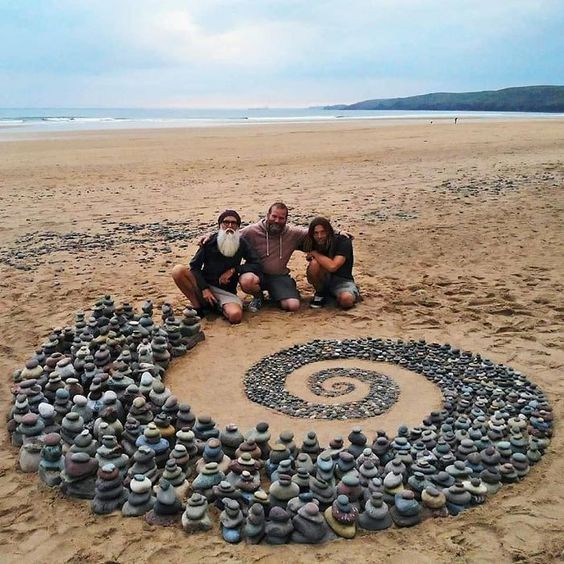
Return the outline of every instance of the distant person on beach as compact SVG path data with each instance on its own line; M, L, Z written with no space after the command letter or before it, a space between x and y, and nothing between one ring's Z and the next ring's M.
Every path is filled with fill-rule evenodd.
M242 276L240 282L242 290L254 296L248 307L249 312L257 312L264 304L263 290L267 291L271 300L279 303L280 307L287 311L298 311L300 304L300 295L295 281L289 274L288 263L293 252L297 250L302 250L302 245L307 234L307 228L288 224L288 208L283 202L276 202L270 206L265 219L241 229L241 236L256 250L261 262L263 273L262 283L254 273L247 273Z
M236 293L237 284L243 277L250 275L260 282L262 278L260 259L250 244L242 238L240 230L241 218L235 210L225 210L218 218L219 231L202 243L188 266L177 264L172 271L172 277L178 287L191 303L202 318L207 310L217 310L232 324L240 323L243 313L243 303Z
M346 235L336 234L328 219L322 217L318 217L310 222L307 238L304 243L305 249L309 251L305 256L309 263L307 270L307 278L315 289L315 294L309 306L313 308L320 308L325 305L327 298L333 297L342 309L351 309L360 298L360 293L352 274L354 259L352 241Z
M454 123L456 126L458 118L456 116L454 119Z

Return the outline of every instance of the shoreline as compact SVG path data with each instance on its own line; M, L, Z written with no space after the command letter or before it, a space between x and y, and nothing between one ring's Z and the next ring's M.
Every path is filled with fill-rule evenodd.
M453 124L455 116L459 122L455 125L483 123L564 122L564 114L518 115L505 116L497 114L493 116L478 115L474 116L456 115L439 115L435 116L423 115L367 117L337 117L330 119L274 119L262 121L249 121L241 120L210 122L204 124L197 120L190 124L183 122L173 122L166 124L162 122L147 122L131 120L109 124L104 122L92 123L72 123L63 125L53 124L41 126L20 124L16 125L0 125L0 142L56 138L68 135L94 135L116 133L136 133L150 131L160 132L171 131L201 131L231 129L248 129L272 127L297 127L295 128L318 126L337 127L357 125L361 127L379 127L409 125Z

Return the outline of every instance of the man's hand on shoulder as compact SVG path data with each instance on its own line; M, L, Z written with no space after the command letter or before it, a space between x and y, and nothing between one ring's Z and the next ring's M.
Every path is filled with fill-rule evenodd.
M346 231L339 231L339 234L344 236L351 240L351 241L354 240L354 235Z
M214 235L210 234L206 234L199 239L197 243L199 247L201 247L208 243L211 238Z

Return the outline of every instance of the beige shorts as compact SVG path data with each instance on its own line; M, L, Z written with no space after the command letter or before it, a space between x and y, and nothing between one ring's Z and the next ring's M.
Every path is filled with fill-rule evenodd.
M236 295L232 293L217 287L210 285L209 288L212 292L218 302L218 308L222 309L224 305L231 303L238 304L242 309L243 305L242 300Z

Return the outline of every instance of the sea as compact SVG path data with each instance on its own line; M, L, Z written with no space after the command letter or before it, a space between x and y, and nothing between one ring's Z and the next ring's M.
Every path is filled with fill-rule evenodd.
M0 132L44 132L99 130L165 128L208 127L233 125L242 126L255 124L332 122L338 120L441 120L457 118L461 121L465 119L493 119L497 120L520 119L547 119L564 118L564 113L497 112L411 111L390 111L334 110L319 108L275 108L213 109L151 108L0 108Z

